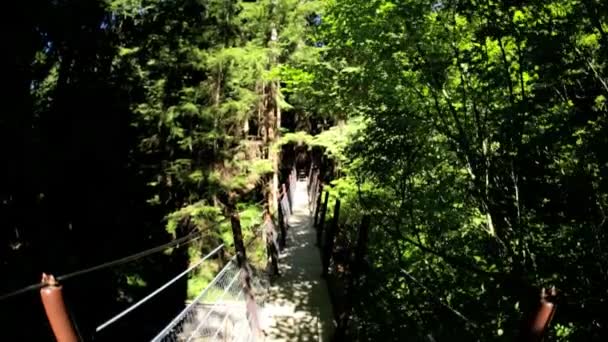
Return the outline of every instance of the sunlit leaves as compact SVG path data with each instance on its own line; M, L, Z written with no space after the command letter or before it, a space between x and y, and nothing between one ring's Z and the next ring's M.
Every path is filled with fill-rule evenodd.
M548 260L566 260L570 271L585 267L590 279L601 277L590 265L587 254L605 260L607 254L596 249L579 228L583 225L595 226L606 217L606 175L605 157L600 151L606 148L606 74L605 7L594 1L565 1L510 3L487 1L444 2L339 0L331 2L324 18L326 39L329 43L324 56L333 63L335 108L352 116L361 115L369 120L359 137L350 143L349 179L370 181L386 191L382 219L382 231L400 230L406 238L418 239L450 255L475 255L474 262L483 269L508 273L515 269L524 269L526 280L535 285L558 282L585 292L593 289L556 276ZM442 290L464 302L494 303L503 309L494 321L479 317L489 337L510 336L518 314L505 301L513 294L475 291L477 279L457 283L460 290ZM421 277L431 271L419 261L425 254L417 254L400 237L388 234L395 244L376 246L383 251L404 248L403 257ZM394 286L395 298L416 301L410 289ZM588 243L589 253L569 253L567 260L561 250L572 250L576 239L579 244ZM450 283L443 269L436 271L433 284L440 278ZM586 231L596 239L605 239L605 234ZM354 190L337 181L346 193ZM582 319L576 326L590 328ZM422 325L424 315L416 317ZM378 264L387 267L386 259Z

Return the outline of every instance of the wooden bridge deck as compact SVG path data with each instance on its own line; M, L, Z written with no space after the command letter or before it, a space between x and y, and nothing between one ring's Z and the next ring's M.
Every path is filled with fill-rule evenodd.
M287 247L280 255L280 269L282 276L276 280L270 289L268 299L264 309L266 341L329 341L334 328L331 303L326 282L321 276L321 258L319 249L315 245L316 237L308 204L308 198L306 182L297 181L294 203L294 212L290 219L290 229L288 233Z

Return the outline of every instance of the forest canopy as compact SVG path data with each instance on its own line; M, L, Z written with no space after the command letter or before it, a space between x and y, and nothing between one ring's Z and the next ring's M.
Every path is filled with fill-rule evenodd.
M514 340L523 315L542 289L557 288L559 304L548 335L552 341L602 341L608 336L606 223L608 200L608 3L600 0L509 1L344 0L105 0L28 0L10 4L13 22L5 44L4 110L0 119L0 271L4 275L0 295L38 280L42 271L62 274L198 232L205 237L188 250L177 249L136 264L67 283L75 312L87 337L96 323L162 282L164 273L175 273L220 242L232 243L225 212L236 197L246 237L254 236L264 209L275 210L279 186L301 152L327 163L324 179L331 207L337 198L342 202L341 226L352 239L363 214L372 217L366 266L348 330L352 340ZM0 303L0 321L10 322L6 340L51 340L35 292ZM142 313L137 328L119 326L109 340L127 331L134 340L147 339L208 280L211 270L203 271L158 305L163 314Z

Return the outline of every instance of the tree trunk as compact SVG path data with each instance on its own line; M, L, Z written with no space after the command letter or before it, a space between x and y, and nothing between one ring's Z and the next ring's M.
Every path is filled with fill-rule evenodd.
M268 129L268 137L269 159L273 166L273 173L269 199L270 209L274 214L278 208L278 195L277 195L279 184L279 152L271 148L280 136L281 116L281 112L279 104L280 84L278 81L272 81L270 85L270 90L266 110L267 116L266 121ZM278 38L278 34L276 28L273 26L269 44L271 47L275 45ZM277 63L276 56L272 55L271 58L269 68L270 70Z

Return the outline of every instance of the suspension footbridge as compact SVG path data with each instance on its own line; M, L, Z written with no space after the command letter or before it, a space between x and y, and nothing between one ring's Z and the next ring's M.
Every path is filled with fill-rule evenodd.
M281 275L275 279L269 289L260 289L261 285L259 281L254 281L254 292L259 292L255 303L258 307L255 314L259 322L251 322L254 318L248 305L239 279L241 275L236 258L232 259L218 274L208 286L168 325L153 340L154 342L169 341L329 341L333 328L331 303L325 282L321 275L322 266L321 257L315 243L315 232L306 181L294 181L287 201L281 209L287 211L285 215L288 226L286 238L286 247L279 253L279 271ZM258 323L260 332L255 333Z
M124 325L125 319L148 308L145 304L158 300L159 296L184 283L191 274L207 263L220 261L221 267L207 286L183 307L180 312L165 323L150 340L155 342L252 341L330 341L334 329L332 308L328 288L322 275L325 263L315 243L319 244L319 231L314 224L319 210L321 184L318 170L311 169L307 177L297 177L295 167L282 187L278 200L278 224L267 212L264 222L259 228L266 247L268 266L266 271L253 269L247 258L246 247L240 225L240 219L234 203L228 205L234 243L234 255L226 261L222 255L232 249L222 243L180 273L97 325L94 329L93 336L100 336L118 325ZM115 267L148 257L153 254L188 245L204 236L196 232L165 244L118 259L55 277L44 273L42 281L1 296L0 300L8 299L33 290L40 290L42 301L51 328L58 342L74 342L84 340L70 312L69 305L65 305L60 282L94 272Z

